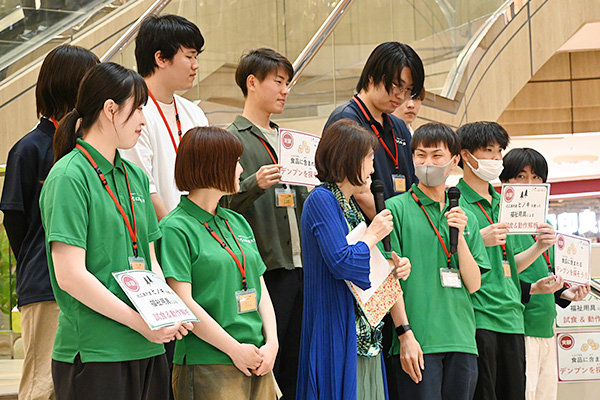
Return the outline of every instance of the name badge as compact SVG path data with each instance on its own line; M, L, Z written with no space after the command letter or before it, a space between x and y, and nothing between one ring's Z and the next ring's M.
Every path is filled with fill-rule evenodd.
M275 188L276 206L279 207L295 207L295 191L289 188Z
M511 276L511 269L510 264L507 260L503 260L502 263L504 272L504 276L507 278L510 278Z
M440 272L441 283L443 287L458 288L462 288L462 281L460 275L460 271L456 269L442 268L441 267Z
M146 270L146 264L144 258L140 257L128 257L129 266L131 270Z
M397 192L405 192L406 190L406 179L404 175L398 174L393 174L392 177L393 182L394 186L394 191Z
M256 289L252 288L248 288L250 289L237 291L235 292L237 307L238 314L240 314L255 311L257 310L257 294Z

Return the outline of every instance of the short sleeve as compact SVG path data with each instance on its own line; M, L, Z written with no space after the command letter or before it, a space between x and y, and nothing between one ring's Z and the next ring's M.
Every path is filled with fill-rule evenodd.
M171 225L167 219L166 223L160 223L160 229L162 234L161 238L157 241L156 252L157 258L162 269L165 277L174 279L180 282L192 283L191 264L191 250L188 237L182 230Z
M157 218L150 194L149 187L149 182L148 178L144 177L144 205L147 222L148 242L153 242L161 237L161 232L159 227Z
M468 246L474 259L479 267L484 272L491 269L491 265L489 259L479 228L475 215L465 209L465 212L468 218L467 225L464 235L467 241Z
M40 200L40 209L46 238L49 243L55 241L87 249L87 232L89 221L89 193L83 183L71 176L62 174L51 177L44 183Z
M24 197L24 192L27 191L25 186L32 183L36 176L31 176L33 172L31 163L26 163L21 154L14 149L10 151L7 162L1 201L0 204L0 209L5 210L18 211L25 212Z

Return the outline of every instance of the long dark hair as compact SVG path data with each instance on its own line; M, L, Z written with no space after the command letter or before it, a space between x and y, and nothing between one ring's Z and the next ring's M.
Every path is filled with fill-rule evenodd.
M98 64L87 73L80 85L75 108L67 114L60 122L55 134L53 143L55 158L55 162L71 151L75 146L77 138L81 138L83 133L95 123L107 100L111 99L121 107L133 95L133 106L129 115L129 118L137 108L146 103L148 96L147 86L139 74L120 65L110 62ZM81 125L77 128L77 120L81 118Z

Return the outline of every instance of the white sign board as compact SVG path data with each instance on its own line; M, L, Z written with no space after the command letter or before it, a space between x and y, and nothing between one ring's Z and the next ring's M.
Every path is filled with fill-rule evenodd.
M557 342L558 370L558 378L560 382L595 381L600 380L600 332L578 332L560 333L556 334Z
M281 172L282 176L279 182L298 185L315 186L321 184L316 177L315 158L316 150L320 140L320 137L302 132L285 129L280 129L279 142L279 163L282 167Z
M572 235L557 233L555 249L555 274L562 277L565 281L572 284L585 285L590 281L590 275L591 243L589 239Z
M562 307L556 306L557 313L556 324L559 327L587 327L600 326L600 299L590 294L584 300L577 302L573 302L567 307L563 309Z
M499 223L507 223L510 234L536 234L537 223L546 223L547 216L549 193L549 184L543 184L527 185L521 184L503 184L502 189L499 216Z
M114 277L149 327L154 330L166 326L172 325L180 321L187 322L195 322L199 321L193 313L175 292L159 277L151 271L145 270L127 270L113 273Z

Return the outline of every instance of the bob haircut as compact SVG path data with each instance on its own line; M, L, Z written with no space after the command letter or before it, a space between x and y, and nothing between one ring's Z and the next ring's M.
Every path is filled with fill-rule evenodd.
M543 155L534 149L530 148L514 148L507 153L503 158L503 162L504 168L499 178L502 182L506 182L513 178L516 178L523 169L527 166L531 167L532 172L541 178L543 182L547 182L548 170L548 165L546 160Z
M267 48L252 49L240 59L235 74L235 81L242 91L245 98L248 94L247 85L247 79L249 75L253 75L261 82L271 73L275 72L282 67L288 76L288 80L291 80L294 74L293 67L289 60L284 56L274 50Z
M484 148L491 145L498 144L502 149L506 149L510 140L509 136L505 129L499 124L495 122L485 121L477 121L479 122L468 123L463 125L456 130L459 137L462 149L472 153L478 149ZM458 166L463 167L462 158Z
M375 87L383 81L386 92L391 93L393 79L400 79L401 72L405 66L410 69L413 81L412 96L417 97L422 93L424 80L424 70L422 61L416 52L409 46L403 43L397 42L386 42L377 46L371 53L364 66L356 88L357 93L368 89L371 78Z
M190 21L180 16L174 15L160 15L162 16L150 15L142 23L138 34L136 38L135 54L138 73L143 77L147 77L153 74L157 66L155 59L155 52L160 51L161 57L167 60L171 60L182 46L188 48L194 49L201 54L205 41L198 27Z
M447 125L440 123L428 123L419 127L415 132L411 141L411 149L413 153L419 146L428 147L435 147L441 144L445 145L453 157L460 154L461 147L458 135Z
M79 85L88 70L100 62L97 56L90 51L82 47L63 44L50 51L43 61L37 81L35 94L37 112L38 116L53 117L57 120L61 119L75 107Z
M243 147L240 141L236 136L224 129L210 126L208 127L196 127L191 129L184 135L177 152L175 167L175 181L179 190L186 191L203 188L212 188L228 193L236 193L235 172L238 161L243 151Z
M347 178L350 183L355 186L360 186L364 184L362 180L362 161L368 156L370 152L374 152L378 146L378 141L375 135L369 132L354 121L347 119L342 119L329 126L323 134L316 151L315 160L315 166L317 170L317 177L320 181L325 182L338 183L343 181Z

